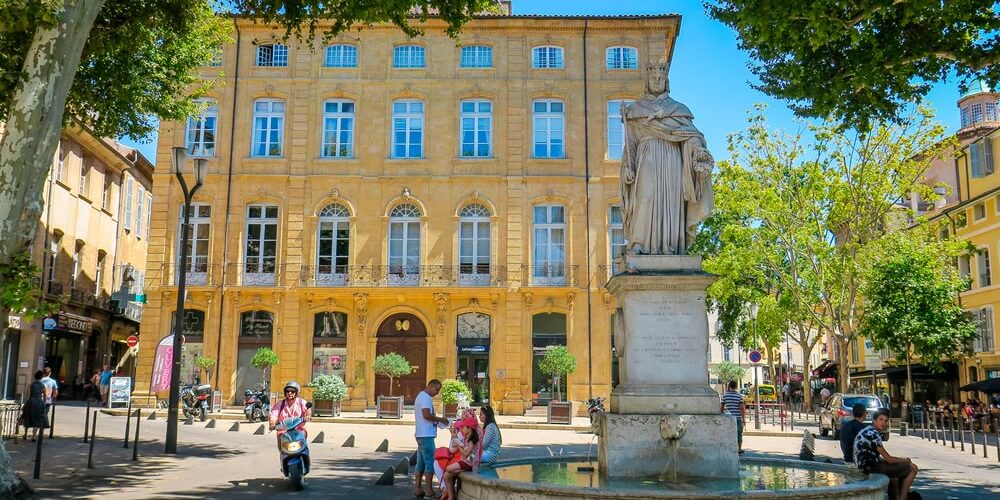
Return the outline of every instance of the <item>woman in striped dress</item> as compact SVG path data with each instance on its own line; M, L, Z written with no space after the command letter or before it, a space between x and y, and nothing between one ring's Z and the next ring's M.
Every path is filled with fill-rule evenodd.
M502 439L498 426L496 422L493 408L488 405L483 405L480 410L480 418L483 428L482 451L480 465L491 466L495 464L499 456Z

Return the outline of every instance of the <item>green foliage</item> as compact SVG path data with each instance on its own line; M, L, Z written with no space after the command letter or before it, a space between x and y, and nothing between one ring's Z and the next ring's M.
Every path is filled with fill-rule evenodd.
M192 101L210 88L211 82L200 79L197 69L208 64L218 47L231 41L232 21L214 14L211 0L116 0L104 2L91 31L67 99L65 120L81 120L101 137L146 136L155 130L157 119L180 120L196 112L198 108ZM0 121L6 120L14 90L22 81L22 68L36 28L56 25L62 2L50 0L36 1L0 0Z
M264 370L278 364L279 362L279 357L271 348L263 347L257 350L252 358L251 363L254 367Z
M872 264L866 270L864 292L866 313L863 319L861 333L878 347L888 346L900 360L908 360L911 352L920 357L922 363L933 371L943 371L942 359L954 359L965 353L969 342L978 336L978 326L956 301L957 295L967 287L967 278L961 276L953 261L957 256L976 251L969 242L936 239L929 223L907 232L890 235L864 255Z
M205 356L197 356L194 361L195 365L207 371L211 369L216 363L215 359Z
M318 400L343 401L347 394L347 385L340 376L323 374L315 377L307 386L313 388L313 399Z
M458 394L466 394L467 400L471 401L472 393L464 381L455 379L446 379L442 381L441 395L442 401L446 404L456 404L458 401Z
M543 357L539 362L539 371L544 375L551 376L555 379L556 393L556 400L561 400L561 381L565 376L574 372L576 368L576 358L571 354L566 346L557 346L548 349Z
M767 94L790 101L797 113L813 117L837 116L847 124L865 129L879 121L895 120L907 103L919 102L928 93L933 83L943 80L954 70L966 83L973 78L981 78L996 87L1000 82L1000 69L995 34L1000 27L1000 15L993 2L978 0L953 0L945 2L903 2L896 0L872 0L847 2L839 0L717 0L706 3L709 14L734 29L739 37L741 48L749 52L753 60L752 70L761 82L757 87Z
M0 284L0 309L5 309L17 314L24 315L28 320L54 313L58 310L59 304L46 301L37 281L41 273L40 269L31 262L30 256L26 251L14 256L10 264L0 263ZM7 319L5 315L2 319L4 325Z
M413 368L405 358L397 353L389 353L377 356L372 364L372 368L375 374L381 375L389 377L390 381L389 396L392 396L394 379L412 372Z
M711 372L716 375L720 383L724 385L728 384L731 381L738 381L746 376L747 371L748 370L734 363L726 361L712 368Z
M916 191L926 201L934 201L933 187L923 177L931 162L951 152L955 142L942 138L944 130L925 109L900 117L900 124L879 124L866 134L844 132L844 123L830 122L809 127L816 141L807 145L801 130L794 134L768 130L762 107L749 120L748 128L730 137L731 162L720 162L714 181L716 213L703 230L698 249L705 257L704 269L721 277L708 291L719 308L724 327L721 334L727 344L737 340L746 345L747 316L745 303L759 304L757 331L766 346L769 336L786 328L808 354L824 333L844 347L855 338L863 310L861 304L863 250L886 235L906 228L912 216L900 202ZM848 376L842 365L841 377Z
M305 40L311 45L320 21L332 21L332 25L324 34L327 39L355 27L368 27L375 23L393 23L410 37L421 35L424 30L411 24L415 17L422 25L433 15L446 23L445 31L453 38L458 36L463 25L471 19L473 14L485 12L498 12L498 4L493 0L341 0L334 2L318 0L276 1L246 0L236 0L232 3L236 12L261 18L265 23L276 23L286 28L286 35Z

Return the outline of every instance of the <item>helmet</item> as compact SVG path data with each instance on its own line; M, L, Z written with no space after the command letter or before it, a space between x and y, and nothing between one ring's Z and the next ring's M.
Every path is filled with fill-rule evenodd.
M300 386L297 382L293 381L290 381L285 384L283 391L288 391L289 389L293 389L298 395L301 391Z

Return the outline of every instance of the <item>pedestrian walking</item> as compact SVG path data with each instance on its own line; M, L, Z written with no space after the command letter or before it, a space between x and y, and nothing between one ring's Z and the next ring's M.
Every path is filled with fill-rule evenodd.
M433 397L438 394L442 385L439 380L433 378L417 396L414 403L415 431L415 437L417 444L417 460L415 466L415 484L413 494L414 498L435 498L433 488L435 442L438 424L448 426L448 418L435 416Z
M22 417L24 425L24 438L27 439L28 428L32 429L31 441L35 441L39 429L44 429L48 427L48 423L45 400L47 388L41 381L43 377L43 371L39 370L34 373L34 381L29 388L29 396L22 410Z
M100 375L100 396L101 404L107 404L110 384L113 373L110 368L110 364L104 364L103 369Z
M743 453L742 446L742 437L744 424L745 408L743 402L743 397L736 389L737 385L736 381L730 381L727 390L723 395L721 399L721 404L722 410L735 417L737 426L738 449L738 453Z
M45 402L45 410L47 415L53 401L57 398L59 391L59 386L55 379L52 378L52 372L51 367L45 367L43 371L43 376L40 381L46 387Z

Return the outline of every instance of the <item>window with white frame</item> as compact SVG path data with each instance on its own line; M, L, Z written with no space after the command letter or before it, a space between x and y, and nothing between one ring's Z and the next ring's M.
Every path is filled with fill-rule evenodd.
M65 163L66 153L61 142L60 142L57 153L57 168L55 174L55 180L62 181L64 180L65 172Z
M983 107L981 103L975 103L970 106L971 113L972 117L972 123L979 123L983 121Z
M985 203L981 202L976 204L975 204L973 208L974 220L978 221L986 218L986 214Z
M418 45L399 45L394 47L393 56L393 66L396 68L424 68L426 64L425 55L425 48Z
M635 101L632 99L615 99L607 101L607 158L610 160L621 160L625 141L625 130L622 117L622 107Z
M465 68L488 68L493 66L493 56L492 47L483 45L473 45L471 46L465 46L461 48L461 52L460 67Z
M288 48L284 44L277 44L258 45L256 52L256 65L259 67L286 67L288 63Z
M982 287L991 286L991 271L990 252L988 248L983 247L978 249L978 252L976 257L978 280L978 286Z
M334 203L324 207L320 212L317 239L317 266L315 279L318 284L345 284L348 271L350 243L350 233L349 210L343 204Z
M606 51L606 68L610 70L631 70L638 69L638 51L635 47L621 46L616 47L609 47Z
M565 157L564 132L565 121L564 106L562 101L553 99L541 99L533 101L533 157L538 158L561 158Z
M358 52L356 46L348 44L329 45L326 49L324 65L327 67L348 68L355 68L358 64Z
M392 158L421 158L423 154L424 102L417 100L398 100L393 102Z
M249 285L267 285L274 284L277 258L278 207L274 205L260 204L250 204L247 209L247 214L245 248L245 257L243 283Z
M188 283L198 285L207 284L208 273L209 251L211 224L211 205L203 203L192 203L190 213L187 252L186 268L187 274L186 278ZM178 249L180 249L183 238L184 206L180 208L178 234ZM178 251L178 260L180 260L180 251Z
M536 69L561 69L564 67L563 48L556 46L540 46L532 48L532 67Z
M609 211L609 256L612 261L622 255L625 249L626 241L624 236L623 219L622 209L620 205L612 205Z
M222 66L223 60L223 49L221 46L216 48L213 52L213 56L209 62L208 66L213 67L218 67Z
M971 121L970 111L968 106L966 106L961 108L961 125L963 128L968 126L972 124Z
M993 352L994 348L994 342L993 313L992 308L982 308L971 313L978 324L978 337L972 341L974 352Z
M960 255L956 260L958 261L956 263L960 277L966 280L970 280L971 272L971 260L969 255Z
M478 203L472 203L462 208L460 212L459 233L459 284L473 285L478 284L485 285L489 284L491 268L491 211L485 206Z
M89 199L90 197L90 182L92 170L92 166L86 157L81 163L80 178L80 184L79 189L82 196Z
M986 121L998 121L997 106L997 102L984 102L985 117L984 117Z
M324 103L322 156L329 158L353 158L354 125L355 115L355 103L350 100L329 100Z
M152 193L147 191L146 196L146 211L145 215L146 223L145 227L146 229L145 236L147 239L149 238L151 222L152 204Z
M422 214L418 207L410 203L404 203L394 207L390 212L388 246L388 284L393 285L415 285L419 283L420 249L420 218Z
M218 103L213 100L200 100L205 107L199 115L194 117L188 117L186 124L185 141L185 146L190 156L216 156L216 137L218 118Z
M565 284L566 278L565 241L566 243L565 207L561 205L535 205L533 209L533 261L532 278L533 282L543 284Z
M461 157L490 157L492 153L491 142L492 120L492 102L488 100L474 99L460 101L460 121L461 125L460 152Z
M100 250L98 254L97 264L95 270L95 280L94 297L100 297L103 290L103 280L105 272L106 256L106 251Z
M125 197L123 221L123 226L125 230L132 230L133 207L134 185L134 179L130 176L128 176L125 183Z
M57 276L56 267L58 260L58 255L60 251L61 242L63 234L55 231L49 244L48 255L48 283L51 285L55 283ZM52 288L50 285L49 289L52 294Z
M992 174L994 170L992 151L992 142L988 136L969 145L969 154L970 168L972 177L977 178Z
M102 208L107 210L112 204L111 196L112 198L113 175L110 169L106 167L103 173L104 175L102 197Z
M285 105L284 101L273 99L259 99L254 102L253 140L252 145L252 156L261 157L282 157L283 128Z
M143 230L145 215L145 205L146 195L144 187L141 185L137 185L135 219L135 234L137 238L141 238L145 235Z
M72 258L73 262L71 281L71 288L75 289L77 288L84 244L83 242L77 240Z

